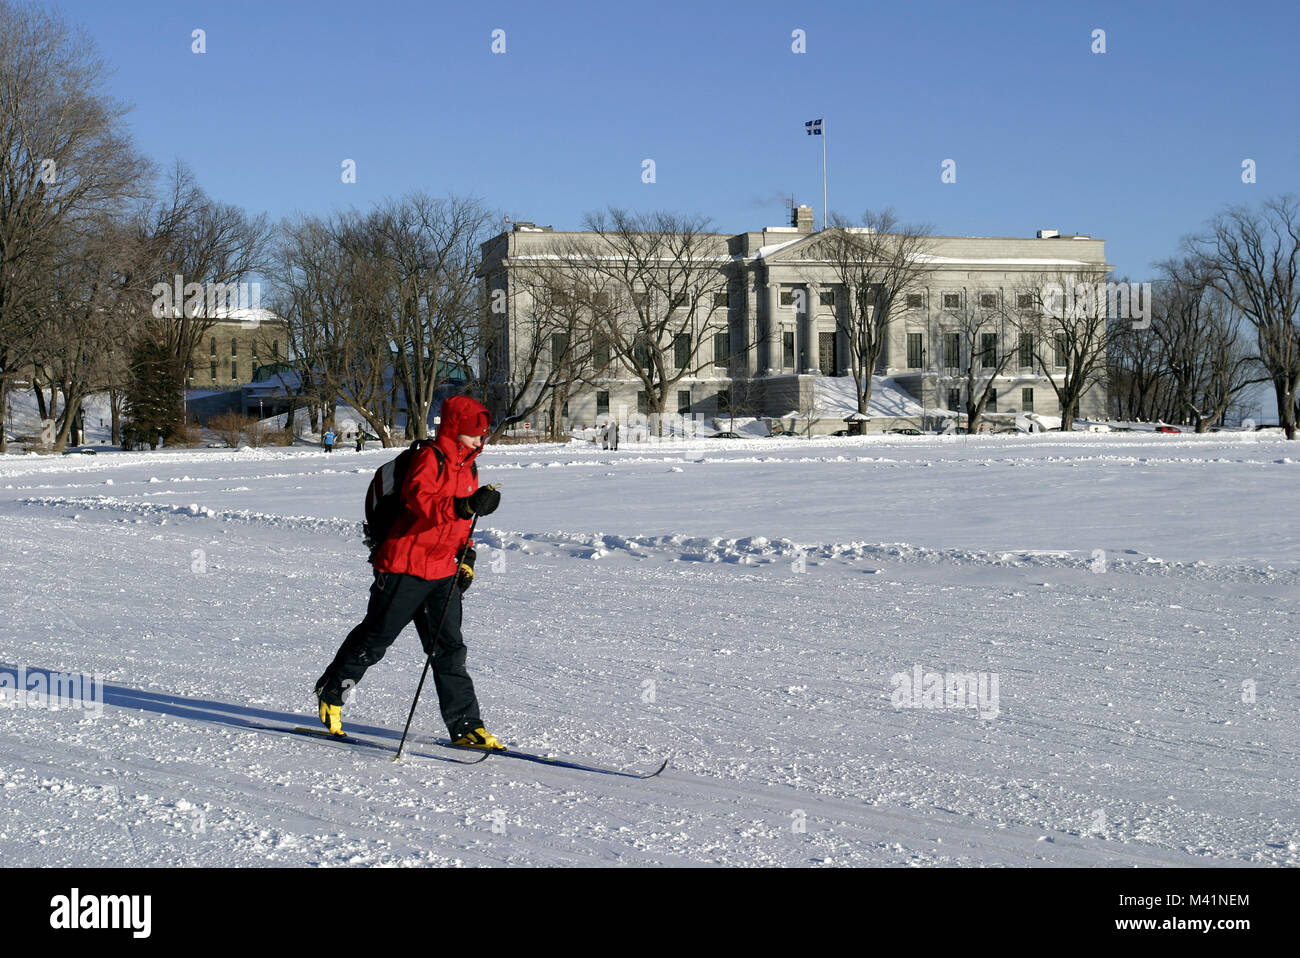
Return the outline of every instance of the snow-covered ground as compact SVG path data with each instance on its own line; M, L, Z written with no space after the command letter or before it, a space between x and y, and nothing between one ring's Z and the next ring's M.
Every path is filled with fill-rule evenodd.
M588 444L489 447L480 462L483 481L501 483L504 504L480 532L479 577L465 604L470 663L489 728L514 746L638 770L670 756L665 774L643 782L493 758L470 768L417 757L395 765L382 754L248 727L315 722L310 686L363 611L370 577L357 527L365 484L393 451L203 450L0 459L0 572L10 597L0 622L0 674L95 673L103 680L102 707L52 709L8 695L0 719L0 865L660 864L861 865L1300 865L1297 807L1300 587L1297 447L1270 436L1048 435L707 440L602 451ZM345 726L396 743L423 664L411 629L369 673L344 711ZM928 673L971 673L981 695L968 704L934 691ZM443 734L429 684L414 725L421 740Z

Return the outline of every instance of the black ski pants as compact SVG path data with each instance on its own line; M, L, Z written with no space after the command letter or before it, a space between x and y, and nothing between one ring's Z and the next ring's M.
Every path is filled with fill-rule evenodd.
M473 685L465 666L467 651L461 632L462 596L454 575L440 580L424 580L408 574L376 571L365 619L349 633L315 688L327 704L342 705L345 692L358 684L369 667L380 661L405 626L413 621L426 656L432 654L432 670L442 716L452 739L483 725ZM446 613L439 630L438 621L446 602Z

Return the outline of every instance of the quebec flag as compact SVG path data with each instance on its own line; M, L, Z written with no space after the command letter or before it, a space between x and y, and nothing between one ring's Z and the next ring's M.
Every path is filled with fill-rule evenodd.
M822 135L822 129L823 119L821 118L805 122L805 127L808 135Z

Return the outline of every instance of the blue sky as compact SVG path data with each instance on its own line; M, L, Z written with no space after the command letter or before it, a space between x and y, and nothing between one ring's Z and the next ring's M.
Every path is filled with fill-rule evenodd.
M826 117L831 210L855 218L866 208L892 207L903 221L929 223L937 234L1029 236L1042 227L1103 237L1118 274L1147 279L1152 263L1177 253L1178 239L1224 207L1300 190L1300 3L1270 0L1233 4L1190 2L708 2L432 2L68 0L50 6L89 33L114 71L108 92L135 106L127 119L140 150L163 166L182 158L212 196L273 217L367 205L413 190L477 195L500 214L572 230L585 212L613 206L704 214L722 232L785 224L790 194L822 215L821 142L804 134L804 120ZM342 160L356 160L357 183L341 182ZM206 54L191 53L194 29L206 31ZM1241 163L1255 160L1257 183L1243 184ZM956 163L956 183L940 182L946 159ZM492 53L492 32L505 31L505 54ZM655 161L655 183L642 183L643 160ZM794 30L805 31L806 53L792 52ZM1096 29L1105 30L1105 53L1092 52Z

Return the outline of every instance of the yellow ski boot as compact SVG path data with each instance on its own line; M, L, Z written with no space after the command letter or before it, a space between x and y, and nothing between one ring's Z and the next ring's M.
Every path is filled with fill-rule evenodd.
M472 731L468 732L453 741L453 745L493 750L505 751L506 747L493 735L487 732L485 728L480 727Z
M340 736L345 735L341 725L341 706L331 705L320 699L319 708L320 721L329 731L331 735Z

